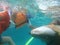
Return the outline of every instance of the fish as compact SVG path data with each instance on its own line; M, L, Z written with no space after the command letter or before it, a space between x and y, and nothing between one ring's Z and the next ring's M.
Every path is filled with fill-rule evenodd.
M60 34L59 36L60 31L59 33L60 30L55 30L57 31L53 30L50 26L49 28L49 25L44 25L46 26L42 26L31 30L30 34L34 37L46 42L47 45L60 45ZM59 25L58 27L60 27ZM56 24L56 26L57 26L57 25Z

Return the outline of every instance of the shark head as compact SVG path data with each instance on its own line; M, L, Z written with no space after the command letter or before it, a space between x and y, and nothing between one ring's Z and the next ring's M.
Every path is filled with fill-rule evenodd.
M55 35L56 37L56 32L52 30L52 29L47 26L42 26L37 28L36 28L31 31L31 35L36 38L40 38L45 41L47 41L47 42L53 39L54 39Z

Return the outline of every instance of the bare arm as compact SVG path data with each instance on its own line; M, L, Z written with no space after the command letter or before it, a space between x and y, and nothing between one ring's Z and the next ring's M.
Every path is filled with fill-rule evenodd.
M55 31L59 33L57 34L60 34L60 28L53 24L47 26L51 28Z

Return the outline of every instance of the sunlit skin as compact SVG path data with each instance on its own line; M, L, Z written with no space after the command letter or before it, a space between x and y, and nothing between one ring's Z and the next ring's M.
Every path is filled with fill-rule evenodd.
M16 17L14 21L16 25L16 27L22 26L22 25L26 23L26 15L21 12L18 12L16 15Z
M60 28L53 24L49 24L51 25L49 25L47 26L51 28L58 33L60 36Z

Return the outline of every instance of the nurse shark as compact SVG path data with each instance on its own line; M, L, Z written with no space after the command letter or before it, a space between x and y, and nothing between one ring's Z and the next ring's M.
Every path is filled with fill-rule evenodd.
M31 35L34 37L44 41L48 44L46 45L60 45L60 35L59 34L60 30L53 30L51 27L47 26L42 26L37 28L36 28L31 31ZM59 25L58 27L60 27Z
M60 10L60 6L50 6L52 7L48 7L45 11L44 9L45 12L44 12L47 16L48 12L51 13L51 17L55 20L51 23L55 25L50 25L52 24L48 25L42 26L34 29L30 32L33 37L37 38L41 39L40 38L48 44L46 45L60 45L60 19L59 21L60 17L60 12L59 14Z

